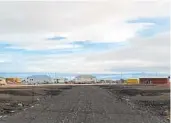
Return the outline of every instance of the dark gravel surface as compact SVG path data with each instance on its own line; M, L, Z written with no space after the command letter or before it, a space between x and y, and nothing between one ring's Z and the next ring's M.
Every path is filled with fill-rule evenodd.
M114 96L109 93L106 89L99 88L98 86L75 86L75 87L63 89L61 93L54 91L48 91L48 95L40 101L41 102L37 105L24 111L20 112L8 117L0 119L0 123L165 123L165 121L161 120L159 117L155 116L151 116L150 114L141 112L138 111L133 109L128 105L120 101Z
M129 105L136 110L138 110L142 112L147 112L151 114L149 115L155 115L161 118L163 118L169 120L170 112L170 88L164 87L164 88L159 86L157 87L148 88L150 87L148 86L141 87L142 86L141 84L138 88L134 86L129 86L117 85L111 86L107 85L105 86L99 86L104 89L105 89L114 96L115 96L115 98ZM139 88L140 86L141 88Z

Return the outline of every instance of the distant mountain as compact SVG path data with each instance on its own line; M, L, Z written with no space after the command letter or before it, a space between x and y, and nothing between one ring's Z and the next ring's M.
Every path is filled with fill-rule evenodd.
M76 78L74 77L78 76L83 74L69 73L62 73L48 72L44 73L46 72L22 72L24 73L20 72L21 73L15 72L7 72L9 73L5 72L0 72L0 76L3 77L18 77L24 79L28 77L34 77L38 79L38 78L42 79L43 78L47 78L47 76L53 78L66 78L70 80ZM96 77L98 79L109 78L115 80L121 79L122 78L126 79L127 78L131 78L148 77L168 77L169 75L170 74L163 73L157 72L159 73L150 72L152 73L148 72L131 72L127 73L121 72L123 73L107 74L90 74Z

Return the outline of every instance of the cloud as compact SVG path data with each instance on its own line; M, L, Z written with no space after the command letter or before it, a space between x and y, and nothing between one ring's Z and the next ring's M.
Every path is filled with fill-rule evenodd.
M88 40L94 42L119 42L126 41L126 40L131 38L135 36L137 31L140 30L147 28L152 25L154 24L150 23L144 23L132 24L128 24L124 22L106 21L107 22L91 25L93 26L88 26L83 28L77 29L79 30L73 30L73 31L68 33L67 36L68 40L71 41L81 41Z
M65 42L51 41L46 39L46 38L48 34L49 33L16 33L18 34L13 33L11 34L6 34L0 35L0 41L5 41L9 44L11 44L12 45L7 47L13 49L17 49L34 50L43 50L60 49L69 49L80 48L80 45L77 45L69 44Z
M110 50L93 53L92 54L88 53L84 53L60 55L54 55L56 54L49 55L29 56L31 57L25 59L26 63L28 67L27 68L28 71L32 71L32 70L45 72L48 71L54 72L79 73L106 73L125 72L134 71L141 72L145 71L152 72L164 72L169 73L170 67L170 56L169 51L170 47L169 38L169 33L163 33L150 37L142 38L136 37L131 40L130 41L130 45L126 48L114 50Z
M131 0L127 1L123 0L118 1L104 2L6 2L0 3L0 42L6 42L8 49L21 49L22 51L18 51L14 53L10 52L1 52L5 55L0 59L1 63L0 66L2 71L11 71L48 72L91 73L109 73L125 71L125 72L134 71L149 71L153 72L155 71L168 72L170 60L169 47L169 33L160 31L160 29L152 35L146 37L137 33L149 29L153 28L158 24L152 21L143 21L135 23L129 23L130 20L136 20L139 18L158 18L169 17L169 1L165 0L155 0L147 1L137 0L139 1ZM79 51L69 54L57 54L57 52L51 54L52 49L54 51L66 50ZM124 44L124 47L117 46L117 48L112 44ZM39 51L39 54L34 54L33 51ZM45 50L50 53L44 54ZM98 44L97 48L94 44ZM109 47L105 45L111 45Z
M139 35L144 36L150 36L154 35L158 33L164 32L168 32L170 29L170 17L156 17L154 18L140 18L136 20L131 20L127 22L130 23L143 23L147 22L149 23L153 23L153 25L148 28L147 28L144 30L142 30L138 31Z
M86 27L91 27L92 25L101 24L105 23L107 20L111 20L115 22L125 21L126 20L130 20L143 17L158 17L169 16L169 0L139 1L131 0L127 1L123 0L118 1L102 2L2 2L0 5L0 13L1 17L0 20L0 24L1 29L0 30L1 34L3 33L16 32L14 33L23 32L28 32L45 31L61 33L70 32L74 30L78 30L82 29Z
M118 42L125 41L136 36L136 32L150 27L155 24L146 22L144 23L127 23L128 20L136 19L142 17L161 17L170 15L168 12L169 8L168 1L164 0L146 1L141 1L129 0L131 1L119 0L121 1L97 2L34 2L4 2L0 3L0 16L1 14L0 22L0 41L5 41L15 45L10 48L32 50L53 49L72 48L76 48L80 46L71 45L70 42L78 41L82 41L89 40L93 42ZM49 35L53 35L59 37L66 37L61 39L57 38L62 42L48 42L45 38L54 38L52 37L46 37Z
M92 27L86 27L83 29L77 30L64 34L65 36L59 34L59 36L51 36L56 34L46 32L42 33L18 33L0 34L0 41L5 41L10 44L13 45L8 47L8 48L15 49L35 50L41 50L60 49L66 49L71 48L69 49L79 48L82 46L80 45L74 44L73 42L89 40L91 42L97 42L95 43L102 42L122 42L135 36L137 31L151 25L147 23L143 24L140 23L136 24L117 23L113 23L113 26L111 27L112 24L108 22L107 24L107 22L104 24L93 25Z
M47 40L59 40L66 39L66 37L54 36L50 36L52 37L48 37Z
M104 51L95 52L91 52L68 54L37 54L25 55L21 53L19 54L11 53L5 54L0 58L7 58L10 60L0 65L2 69L1 70L15 71L30 72L46 72L73 73L105 73L128 72L160 72L169 73L170 67L170 52L169 54L170 46L170 36L169 32L167 33L160 33L151 37L136 37L128 41L129 43L127 47L116 49L112 49ZM17 66L17 64L23 67L13 67L13 65ZM8 70L3 67L8 67Z
M148 37L144 38L136 37L130 40L130 44L127 48L116 50L118 51L108 51L87 57L87 60L92 60L93 62L100 61L102 62L107 61L111 61L113 64L113 70L125 70L123 71L135 70L158 71L156 70L162 71L166 71L168 72L170 68L170 52L169 54L170 48L170 34L168 33L161 33L152 37ZM110 67L112 68L112 64Z

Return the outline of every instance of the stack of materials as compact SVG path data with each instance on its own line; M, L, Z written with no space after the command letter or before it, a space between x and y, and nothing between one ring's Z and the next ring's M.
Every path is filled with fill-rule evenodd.
M19 78L6 78L6 83L9 84L21 84L21 79Z
M5 85L7 85L6 80L5 78L1 77L0 78L0 86Z

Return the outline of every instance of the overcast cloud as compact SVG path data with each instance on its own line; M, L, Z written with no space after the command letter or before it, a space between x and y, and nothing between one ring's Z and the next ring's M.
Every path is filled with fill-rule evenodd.
M152 0L148 1L138 0L130 0L128 1L122 0L106 2L92 2L88 1L80 2L14 2L0 2L0 57L0 67L2 72L47 72L92 73L103 73L122 72L137 71L160 72L164 72L169 73L170 69L170 37L169 30L164 28L160 29L163 25L160 23L156 23L153 21L162 19L162 22L168 21L161 18L169 18L169 0ZM86 42L96 43L98 45L90 50L84 45ZM101 51L96 49L100 43L104 43L104 47L110 43L113 47L107 48L100 47ZM119 48L114 47L117 44L121 43L126 45L118 47ZM148 21L128 22L134 20L143 20L144 18ZM148 36L141 34L150 29ZM154 31L158 25L160 25L158 33ZM83 45L74 43L79 41L84 43ZM67 50L71 53L62 53ZM52 51L56 53L51 54ZM170 26L169 24L164 26Z

